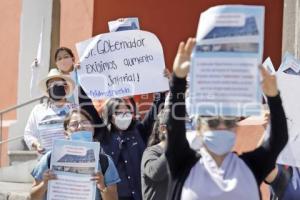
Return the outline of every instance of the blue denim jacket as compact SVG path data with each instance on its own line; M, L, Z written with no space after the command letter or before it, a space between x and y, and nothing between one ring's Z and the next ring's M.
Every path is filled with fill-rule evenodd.
M141 194L140 163L141 163L142 155L144 151L146 146L144 141L140 134L141 134L137 126L131 130L125 131L121 133L117 132L112 132L110 137L107 142L100 144L105 152L106 153L111 156L118 170L121 180L118 184L118 193L119 197L132 197L136 200L142 200Z

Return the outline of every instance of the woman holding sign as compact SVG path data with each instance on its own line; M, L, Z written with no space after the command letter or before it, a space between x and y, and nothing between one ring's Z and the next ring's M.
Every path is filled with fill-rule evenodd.
M96 200L100 199L107 200L114 200L118 199L117 194L117 188L116 183L120 182L120 179L118 173L114 164L110 157L104 154L100 153L99 157L100 167L99 171L91 177L91 181L95 181L97 184L96 196ZM88 113L81 109L74 109L67 115L64 122L65 134L65 138L72 140L77 140L89 142L92 142L94 133L93 123L92 119ZM31 198L35 200L38 199L46 199L46 195L47 191L48 181L56 179L56 177L53 171L49 170L51 157L51 152L47 152L41 159L38 164L32 172L32 176L34 177L34 181L31 192Z
M261 197L259 187L262 182L274 167L277 157L288 141L287 124L279 93L277 87L275 76L270 75L266 70L262 69L263 82L262 83L262 88L268 99L270 109L271 125L271 134L269 139L260 147L252 151L238 155L230 151L235 144L236 132L236 125L237 119L220 116L214 117L201 117L201 132L203 139L203 147L198 153L191 149L185 136L185 102L184 95L177 95L184 93L186 88L186 77L188 72L190 56L195 44L195 39L189 39L187 43L181 42L174 62L173 69L174 73L171 83L171 94L170 99L172 112L170 113L167 125L168 137L166 155L170 170L171 178L168 199L172 200L183 199L194 200L198 199L213 200L230 200L234 199L253 200L259 200Z

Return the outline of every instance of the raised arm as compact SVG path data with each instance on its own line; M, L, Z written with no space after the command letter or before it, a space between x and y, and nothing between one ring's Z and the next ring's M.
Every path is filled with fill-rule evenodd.
M163 92L161 93L155 93L155 97L153 102L152 105L149 110L145 115L142 121L141 120L140 128L139 128L142 134L143 135L141 135L145 143L147 143L148 139L151 134L153 126L154 123L159 112L163 107L165 99L165 93Z
M253 172L256 177L257 182L260 184L273 169L274 169L276 162L278 156L283 149L287 143L288 139L288 132L286 119L280 96L278 90L275 76L271 75L262 67L263 83L263 90L267 97L270 110L270 122L271 126L270 133L270 137L259 147L253 151L245 153L240 156L243 159Z
M99 115L99 114L95 108L92 101L86 94L82 88L83 87L79 87L79 96L78 94L80 108L84 109L86 111L91 115L96 126L95 129L95 136L96 138L102 140L100 139L104 136L100 135L102 134L106 131L106 127L105 127L102 119Z
M174 61L173 70L173 75L170 86L170 102L169 115L167 124L168 138L167 143L166 156L169 166L172 177L176 177L180 172L181 174L183 170L188 163L193 162L197 159L196 154L189 146L188 142L186 138L185 119L186 108L185 107L185 101L186 77L188 72L190 56L193 48L195 44L195 40L190 38L186 43L182 42L180 43L176 57Z

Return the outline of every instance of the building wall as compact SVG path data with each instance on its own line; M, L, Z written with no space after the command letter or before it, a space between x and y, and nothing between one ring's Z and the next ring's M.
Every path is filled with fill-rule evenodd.
M265 5L266 9L265 20L265 41L264 58L270 56L276 67L280 65L281 57L282 29L283 4L283 0L269 1L271 0L211 0L207 1L203 0L184 0L186 1L178 0L168 1L154 0L150 1L130 0L123 1L115 0L95 0L94 5L94 12L93 35L108 32L107 22L122 17L138 17L140 22L141 29L155 33L161 41L163 47L167 65L170 70L177 48L179 42L191 36L195 36L198 24L199 17L201 12L212 6L223 4L225 2L228 4L242 4Z
M19 25L21 6L21 0L11 0L9 1L0 1L0 22L1 26L0 37L0 62L1 60L0 69L1 73L0 84L0 110L16 104L17 85L18 69L18 64L19 42L19 37L20 23ZM15 115L11 113L7 115L6 114L5 119L13 119Z
M61 20L60 33L61 31L60 38L60 46L65 46L71 48L77 59L77 55L75 45L78 42L82 41L91 37L92 36L93 20L94 0L61 0Z
M17 0L12 0L8 1L0 1L0 22L1 26L0 37L0 69L1 73L0 78L0 111L8 107L16 105L17 100L16 96L17 96L18 63L19 43L19 36L20 24L19 24L21 5L21 1ZM6 139L8 132L8 127L11 120L15 119L16 112L9 112L3 116L4 122L3 120L2 139ZM7 145L0 145L0 164L7 162L7 158L4 153L7 151Z

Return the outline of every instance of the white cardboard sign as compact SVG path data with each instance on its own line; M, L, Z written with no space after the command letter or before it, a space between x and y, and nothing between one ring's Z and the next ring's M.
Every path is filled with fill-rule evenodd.
M80 59L80 63L81 67L78 71L79 81L88 96L92 99L103 99L115 97L120 97L143 94L168 90L168 80L163 75L165 65L162 46L160 42L156 36L149 32L138 30L131 30L129 31L116 32L101 34L96 36L88 40L76 44L77 49Z

